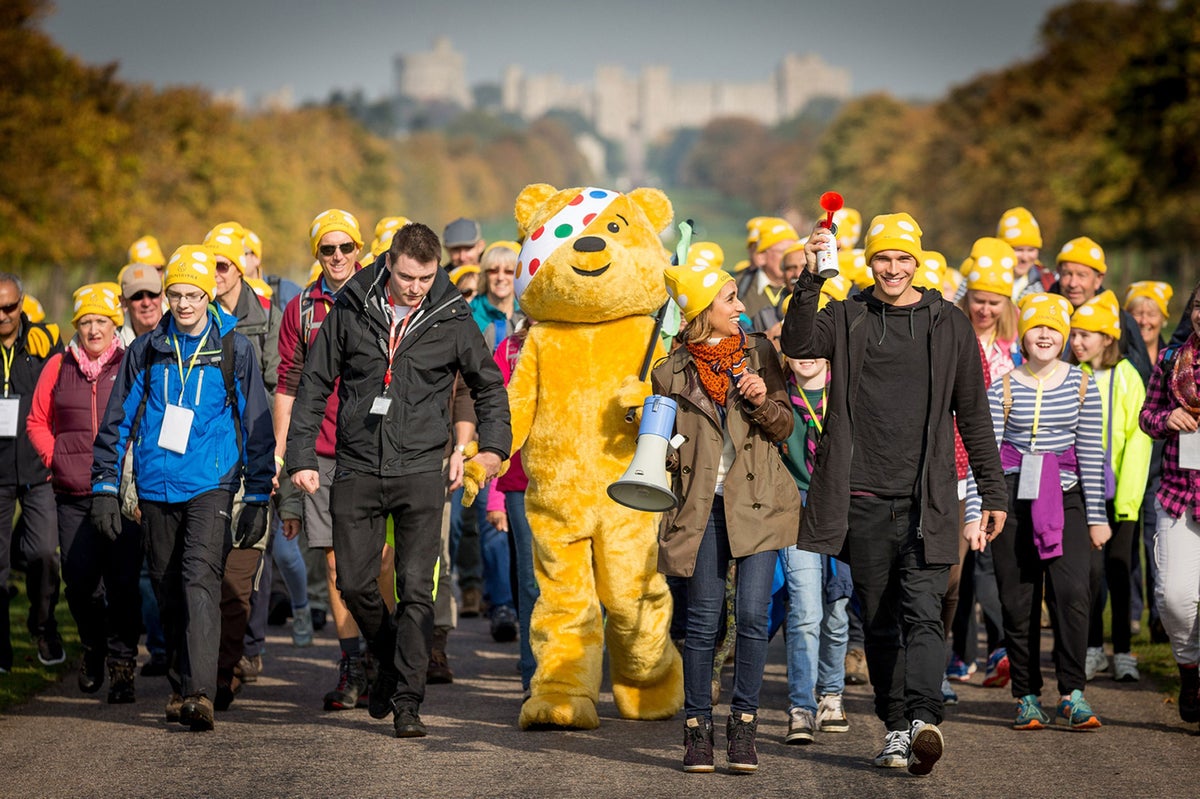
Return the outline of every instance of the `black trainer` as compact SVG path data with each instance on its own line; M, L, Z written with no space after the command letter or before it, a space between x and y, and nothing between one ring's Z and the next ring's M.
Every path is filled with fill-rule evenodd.
M103 650L85 647L78 677L78 687L84 693L91 694L99 691L105 681L105 654Z
M134 680L135 682L136 659L110 658L107 662L110 680L110 686L107 698L107 704L124 704L136 702Z
M492 638L497 642L505 643L516 640L518 632L517 626L518 622L514 608L508 605L499 605L492 608L490 612L490 630Z
M376 678L370 689L368 711L371 716L376 719L383 719L399 710L394 707L392 698L395 692L399 678L398 672L393 668L385 667L380 663L377 673Z
M1182 722L1193 723L1200 721L1200 670L1194 665L1178 665L1181 685L1178 702L1178 709Z
M65 661L65 652L62 641L57 632L52 632L47 635L39 636L36 641L38 653L38 660L45 666L59 665Z
M424 737L428 734L426 728L420 718L417 705L409 703L403 703L396 709L394 717L394 724L395 738L407 738Z
M714 733L711 719L692 717L685 722L685 751L683 763L683 771L690 773L709 773L714 771L713 740Z
M748 713L730 714L727 723L727 758L729 769L736 773L749 773L758 769L758 761L755 745L756 737L757 717Z
M361 696L366 693L368 684L362 660L358 658L353 659L344 656L339 660L338 669L338 682L336 688L324 695L324 710L329 711L348 710L356 707Z

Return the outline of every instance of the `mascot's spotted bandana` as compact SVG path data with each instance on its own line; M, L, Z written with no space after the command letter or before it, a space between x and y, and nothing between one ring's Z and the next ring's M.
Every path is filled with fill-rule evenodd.
M568 204L530 234L525 241L519 255L514 285L516 296L521 295L540 267L559 246L581 232L620 195L616 192L599 188L590 187L582 189Z

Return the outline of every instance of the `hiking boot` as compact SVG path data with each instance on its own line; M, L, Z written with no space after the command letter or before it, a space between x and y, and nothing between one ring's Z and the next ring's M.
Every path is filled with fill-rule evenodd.
M190 727L191 731L196 732L211 731L214 726L214 709L213 702L205 695L199 694L189 696L184 698L180 709L179 722L184 725Z
M336 688L325 694L323 708L327 711L350 710L357 706L360 696L366 693L368 684L362 659L352 659L343 654L338 664L338 680Z
M1178 664L1180 676L1180 691L1178 703L1179 713L1182 721L1190 723L1200 722L1200 668L1195 664Z
M994 687L998 688L1007 686L1010 678L1010 664L1005 648L1001 647L993 651L989 656L986 667L983 687Z
M805 708L797 707L789 710L789 718L788 729L784 743L789 744L805 744L812 743L814 739L815 721L813 713Z
M426 678L426 684L453 684L454 676L448 662L448 657L446 651L448 635L449 631L445 628L435 628L432 640Z
M953 655L946 669L945 676L952 681L963 682L969 681L971 676L976 672L977 668L976 664L972 661L969 665L956 655Z
M1102 727L1101 723L1080 690L1076 689L1070 695L1061 699L1057 709L1057 718L1065 722L1072 729L1092 729Z
M370 687L368 710L370 715L376 719L383 719L400 710L393 705L393 696L398 685L399 675L394 666L380 663L375 680Z
M959 703L959 698L957 694L951 686L948 677L943 676L941 687L944 706L955 706Z
M90 694L98 692L104 683L105 675L105 654L102 650L85 647L78 676L78 686L82 693Z
M472 618L480 616L482 609L483 598L480 588L466 588L462 590L462 603L459 609L459 616L466 618Z
M393 719L395 738L407 738L424 737L428 734L426 728L420 718L417 704L405 703L398 706Z
M835 733L849 732L849 723L843 705L842 694L827 694L819 697L816 719L817 728L822 732Z
M1107 655L1102 647L1088 647L1086 652L1085 665L1085 677L1087 681L1092 681L1100 673L1109 670L1109 661Z
M38 659L44 666L51 666L63 663L66 657L62 641L57 631L46 635L37 637L36 646L38 653Z
M292 623L292 637L293 645L297 647L307 647L313 645L314 632L312 620L312 612L310 607L306 606L300 609L295 610Z
M1028 730L1041 729L1050 725L1050 719L1040 706L1039 696L1031 694L1021 697L1018 701L1016 716L1012 727L1017 730Z
M136 660L132 658L110 658L107 662L110 684L107 700L107 704L126 704L135 702L135 685Z
M173 692L169 697L165 706L165 716L167 722L176 723L180 721L183 698L180 694Z
M166 676L168 669L168 661L165 651L151 652L150 658L142 667L139 674L143 677L157 677Z
M261 654L250 657L243 656L234 668L234 676L238 677L242 683L251 683L256 682L263 667L263 660Z
M902 768L907 766L909 754L910 735L909 730L893 730L886 733L884 745L880 753L875 757L873 762L876 767L885 768Z
M711 719L694 717L688 719L685 725L685 736L684 740L685 750L683 765L683 770L688 773L710 773L714 771L713 739L714 735Z
M491 635L494 640L502 643L514 641L517 637L517 616L514 608L508 605L501 605L492 608L490 615L491 619Z
M1137 657L1129 653L1116 653L1113 657L1112 665L1114 681L1121 682L1136 682L1140 680L1140 674L1137 667Z
M748 773L758 770L758 760L755 745L757 722L757 716L747 713L740 713L735 715L730 715L727 721L727 761L730 770L736 773Z
M844 661L845 671L845 683L852 685L864 685L869 683L869 677L865 652L861 649L849 649Z
M917 776L928 776L942 755L944 747L944 740L941 732L937 725L918 720L914 720L911 725L909 735L910 742L907 763L907 769L910 774Z

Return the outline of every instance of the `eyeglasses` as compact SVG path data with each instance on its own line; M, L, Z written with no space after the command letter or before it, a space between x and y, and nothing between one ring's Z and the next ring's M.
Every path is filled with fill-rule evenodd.
M194 292L180 293L168 290L166 296L169 303L174 304L185 303L191 305L206 303L208 299L208 295L201 292Z
M334 255L336 251L340 250L343 255L349 255L357 249L357 245L352 242L345 242L339 245L328 244L319 246L318 250L320 255L324 257L330 257Z
M20 300L9 305L0 306L0 312L11 315L17 312L22 306L22 301Z
M226 260L224 261L218 260L216 263L216 271L219 273L224 274L235 268L234 264Z
M141 290L131 297L127 298L129 302L140 302L148 300L157 300L161 295L161 293L153 293L146 290Z

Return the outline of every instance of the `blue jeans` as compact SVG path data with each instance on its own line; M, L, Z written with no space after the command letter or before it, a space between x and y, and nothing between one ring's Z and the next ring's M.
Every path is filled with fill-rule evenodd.
M525 509L525 491L520 491L505 492L505 506L514 545L516 559L518 612L521 632L519 666L523 689L528 691L536 666L529 639L530 623L533 607L540 593L534 572L532 550L532 535Z
M792 546L779 550L786 577L789 604L786 622L787 668L789 691L789 709L804 708L814 713L817 709L816 695L841 694L844 689L844 662L849 634L847 610L848 598L825 602L823 559L821 555Z
M510 572L511 560L507 535L499 530L487 520L487 504L491 486L485 486L479 493L473 505L476 515L483 566L483 574L485 594L491 607L514 606Z
M299 536L290 540L283 536L281 522L273 532L272 549L272 558L275 566L280 572L288 591L293 611L301 609L308 605L307 571L299 543Z
M731 558L722 498L714 497L712 511L698 550L693 574L687 581L687 626L683 662L686 718L697 717L711 719L711 684L717 635L723 610L726 576ZM729 712L757 714L759 696L767 654L768 638L768 608L777 558L775 549L737 558L735 613L736 632L734 683Z

